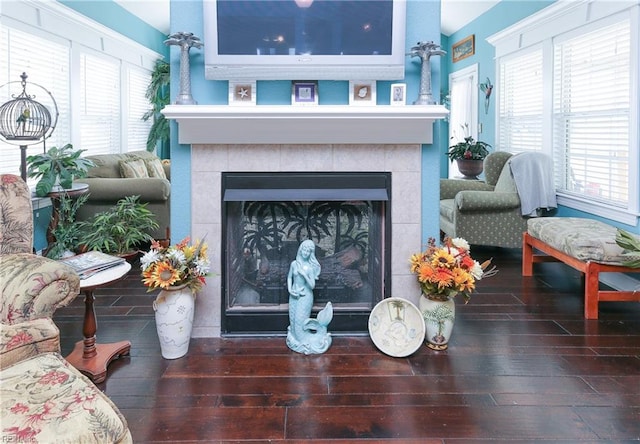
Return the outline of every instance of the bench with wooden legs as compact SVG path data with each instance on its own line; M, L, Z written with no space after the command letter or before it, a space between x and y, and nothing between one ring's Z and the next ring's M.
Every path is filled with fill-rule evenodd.
M558 249L526 232L523 236L522 271L522 276L533 276L533 263L550 262L561 262L584 274L584 318L589 319L598 319L598 305L600 301L633 301L640 302L640 289L631 291L601 290L599 286L599 274L605 272L613 272L624 273L628 272L639 273L639 269L620 265L601 263L591 260L579 259Z

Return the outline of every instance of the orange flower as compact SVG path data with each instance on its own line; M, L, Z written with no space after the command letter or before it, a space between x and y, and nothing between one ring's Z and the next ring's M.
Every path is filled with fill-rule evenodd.
M462 293L466 303L470 299L471 293L475 290L476 280L496 274L495 267L489 271L484 270L489 264L484 262L481 268L469 253L469 245L464 239L458 238L454 239L446 238L442 247L436 247L435 239L430 238L426 250L420 253L413 254L409 259L411 272L416 274L418 282L423 293L443 298L450 298Z

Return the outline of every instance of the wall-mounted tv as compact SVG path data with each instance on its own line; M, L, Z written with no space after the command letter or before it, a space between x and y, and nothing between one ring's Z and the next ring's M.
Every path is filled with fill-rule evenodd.
M406 0L203 0L204 30L205 78L212 80L235 80L239 79L278 80L311 79L316 80L399 80L404 78L406 5Z

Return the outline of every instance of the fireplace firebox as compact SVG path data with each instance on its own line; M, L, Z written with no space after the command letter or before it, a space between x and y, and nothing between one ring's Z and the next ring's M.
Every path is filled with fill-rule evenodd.
M351 334L366 333L368 316L373 306L389 294L391 283L390 261L391 255L391 172L338 172L316 173L284 172L228 172L222 174L222 239L223 245L221 334L226 335L285 335L288 324L288 294L286 281L290 262L295 259L298 246L305 239L313 240L322 270L314 291L314 315L329 301L333 303L334 317L329 330L335 334Z

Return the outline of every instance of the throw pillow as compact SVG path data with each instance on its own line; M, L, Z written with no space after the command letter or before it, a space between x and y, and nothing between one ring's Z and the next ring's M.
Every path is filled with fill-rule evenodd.
M121 175L124 178L148 178L149 176L144 160L140 159L135 159L137 160L120 161L120 165Z
M147 170L148 170L149 177L153 177L167 179L161 160L157 158L152 159L146 159L145 161Z

